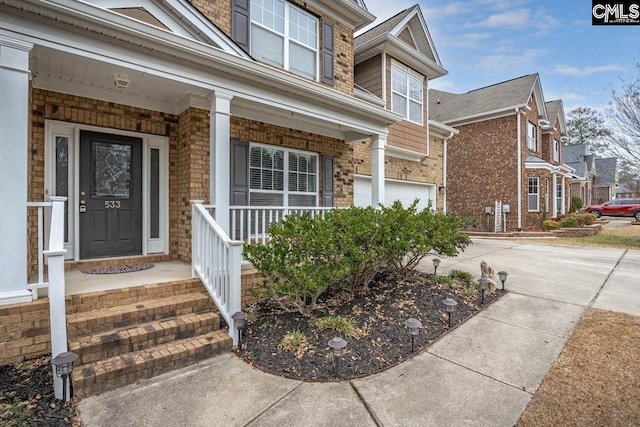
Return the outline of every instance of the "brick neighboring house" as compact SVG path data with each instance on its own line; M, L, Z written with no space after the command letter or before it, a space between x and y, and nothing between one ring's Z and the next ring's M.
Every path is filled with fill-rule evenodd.
M586 144L575 144L573 145L566 145L564 148L565 160L566 164L575 170L571 180L571 195L579 197L582 201L582 207L585 207L593 203L594 183L596 175L595 156L587 153L587 148Z
M424 208L431 202L435 210L446 211L446 177L443 170L446 158L447 141L457 130L429 119L428 98L428 82L447 73L442 67L419 6L415 5L401 12L380 24L357 36L354 40L356 90L362 89L380 99L384 107L401 115L405 119L390 126L386 147L385 170L386 203L399 200L406 204L419 199L418 208ZM353 147L356 155L354 190L354 203L359 206L371 204L371 181L370 144L366 142Z
M618 173L618 158L607 158L595 157L595 167L596 173L593 190L594 194L593 198L596 203L604 203L613 199L616 198L616 188L618 185L619 180Z
M568 210L570 198L569 186L572 168L564 164L562 140L567 132L562 101L545 102L538 74L532 74L461 94L430 90L430 118L459 129L459 134L451 138L448 145L447 168L447 203L450 212L475 219L479 228L493 231L498 227L506 231L539 230L543 216L553 217ZM494 209L496 200L509 207L509 212L496 219Z
M636 198L640 196L640 194L637 190L640 186L640 182L631 183L627 183L619 184L616 190L616 198Z

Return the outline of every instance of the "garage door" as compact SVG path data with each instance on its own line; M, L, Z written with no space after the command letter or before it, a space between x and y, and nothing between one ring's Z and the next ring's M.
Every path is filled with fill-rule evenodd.
M396 200L400 200L404 206L409 206L417 197L419 201L417 206L420 210L426 208L431 199L435 207L435 185L409 182L386 180L385 185L385 205L390 205ZM362 207L371 206L371 177L355 177L354 188L354 205Z

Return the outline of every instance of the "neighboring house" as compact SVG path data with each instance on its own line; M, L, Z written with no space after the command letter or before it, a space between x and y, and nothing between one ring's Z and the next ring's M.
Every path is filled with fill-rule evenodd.
M220 228L237 241L263 232L266 223L294 207L304 210L414 200L444 211L446 141L456 130L428 119L427 81L445 74L418 6L354 39L354 33L375 20L361 0L328 0L253 2L242 0L207 2L180 0L27 0L0 4L0 81L3 154L0 158L0 185L6 206L2 215L0 305L30 300L33 294L26 288L27 278L36 271L39 257L36 209L27 209L27 202L44 202L52 196L68 196L63 229L68 269L96 259L192 260L192 200L207 201ZM367 82L368 72L380 87ZM379 60L379 68L363 66Z
M634 198L639 197L638 191L634 190L634 184L630 184L624 183L626 184L619 184L616 189L616 194L615 198ZM639 183L635 183L636 190L639 186L640 188Z
M594 189L594 194L593 198L595 203L604 203L613 199L616 197L616 189L619 180L618 173L618 158L604 158L596 157L595 162L596 178L595 176L593 191Z
M356 91L360 88L382 100L382 105L403 117L401 122L389 126L389 135L387 139L385 166L385 203L400 200L407 204L419 198L418 208L425 208L431 201L433 209L446 211L444 163L446 156L447 139L457 132L454 128L429 120L428 99L428 81L447 74L442 66L419 7L417 5L407 9L354 38ZM355 162L354 203L359 206L371 204L371 183L370 142L365 142L354 146Z
M587 148L586 144L577 144L573 145L567 145L564 147L565 159L565 163L575 170L571 180L571 192L572 196L580 197L582 201L582 207L585 207L593 203L594 183L596 176L595 156L587 154Z
M545 103L538 74L532 74L461 94L430 90L430 118L459 129L459 134L452 137L448 144L447 159L447 207L452 213L473 218L479 223L488 218L489 229L513 231L528 230L539 230L544 216L553 217L568 210L570 198L569 181L574 169L564 164L562 140L566 133L566 124L561 100ZM503 213L494 213L496 202L501 202Z

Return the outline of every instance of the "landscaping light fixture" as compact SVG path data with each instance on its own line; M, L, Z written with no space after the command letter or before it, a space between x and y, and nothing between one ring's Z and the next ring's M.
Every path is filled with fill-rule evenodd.
M438 258L435 258L431 261L433 262L434 270L434 276L436 276L437 269L441 262L442 261Z
M242 347L242 333L246 325L246 321L247 315L245 312L240 311L235 313L230 317L233 319L235 327L237 328L239 334L238 345L238 351L240 351Z
M332 350L333 358L335 362L335 373L336 377L339 377L339 367L341 358L344 353L344 349L347 345L347 341L339 337L335 337L329 340L328 345Z
M508 273L505 271L501 271L497 273L502 283L502 290L504 290L504 285L507 279Z
M451 328L451 314L456 311L458 303L457 301L450 297L449 297L442 301L445 306L445 309L448 315L448 327Z
M478 282L480 285L480 286L482 297L481 303L483 306L484 302L484 296L485 292L488 288L489 279L483 277L478 280Z
M62 378L63 384L63 401L67 403L67 383L72 372L74 363L78 358L79 356L72 352L67 351L59 354L59 355L52 359L51 363L54 367L55 372L56 376ZM73 396L72 388L70 388L69 398Z
M408 331L408 333L411 337L412 350L412 354L414 351L414 344L415 338L419 333L419 331L422 325L420 321L414 318L410 318L404 322L404 324Z

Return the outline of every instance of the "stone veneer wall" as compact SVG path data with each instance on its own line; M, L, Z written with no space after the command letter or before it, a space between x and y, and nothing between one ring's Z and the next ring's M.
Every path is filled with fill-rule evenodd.
M334 86L325 85L318 80L318 83L335 89L349 95L353 95L354 85L354 62L353 39L353 30L332 18L318 9L312 7L302 0L291 0L292 3L316 16L328 21L334 25L334 78L335 82ZM215 25L223 31L227 36L231 36L231 2L228 0L209 1L211 0L189 0L194 7L195 7ZM322 46L322 26L320 20L319 31L319 42L318 46ZM319 59L318 70L322 70L322 55L319 55Z

